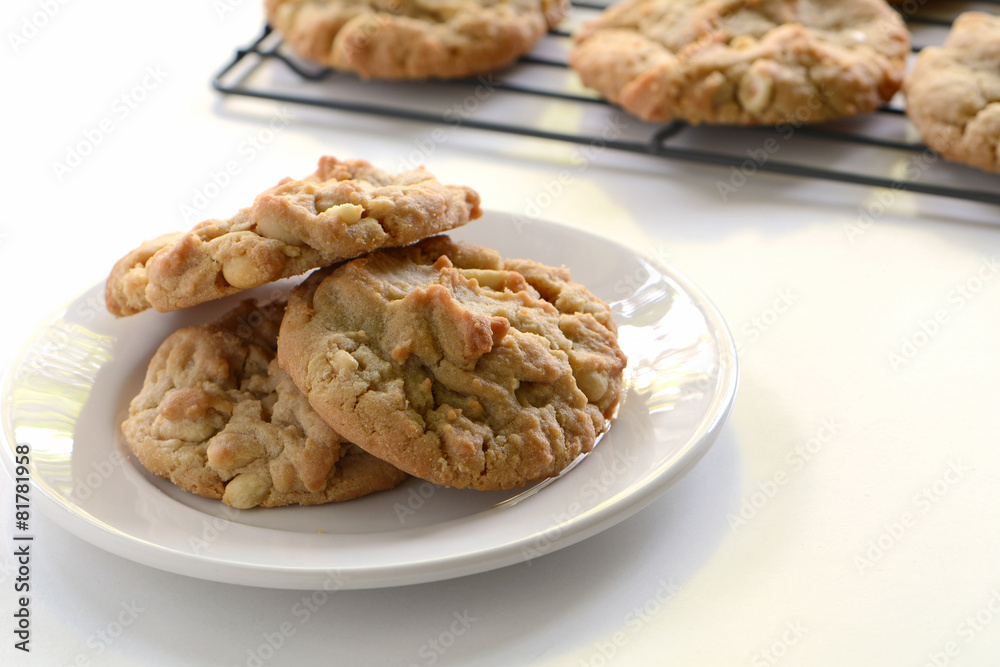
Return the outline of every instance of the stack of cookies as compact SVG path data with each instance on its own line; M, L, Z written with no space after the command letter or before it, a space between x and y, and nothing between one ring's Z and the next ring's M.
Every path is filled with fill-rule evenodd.
M480 196L468 186L443 185L423 169L391 175L363 161L323 157L316 172L300 180L285 179L227 220L207 220L185 233L169 234L144 243L116 263L106 285L107 308L119 318L151 308L166 313L312 271L301 283L263 304L248 299L209 324L176 330L158 348L121 430L142 466L187 490L241 508L323 503L350 499L395 486L411 475L442 485L483 490L509 489L558 474L593 447L619 405L625 363L608 305L572 279L568 271L529 260L505 259L492 249L454 241L442 233L481 217Z

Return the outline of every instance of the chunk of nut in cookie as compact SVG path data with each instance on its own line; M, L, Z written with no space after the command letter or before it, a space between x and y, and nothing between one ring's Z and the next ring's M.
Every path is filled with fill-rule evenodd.
M769 71L771 67L767 61L757 60L750 66L740 79L738 91L738 98L742 107L749 113L760 113L770 105L774 91L774 80L772 75Z
M231 432L227 429L217 435L209 441L206 454L208 464L219 471L234 471L249 464L255 460L266 455L266 448L254 438L248 437L243 434Z
M164 398L159 409L159 414L153 425L153 430L157 437L166 440L180 440L186 442L197 442L209 438L225 425L228 413L232 412L232 404L224 398L207 392L200 388L179 388L168 393Z
M283 272L288 256L283 250L286 246L281 241L271 241L260 243L254 241L252 233L245 232L242 237L222 248L217 257L218 261L222 264L221 270L222 276L230 286L240 289L248 289L262 285L277 279Z
M355 371L359 366L359 362L349 353L345 350L339 349L331 354L327 355L331 366L340 376Z
M469 279L474 279L480 287L496 291L503 291L507 286L507 278L508 272L499 271L487 269L459 269L460 274Z
M262 207L256 211L255 232L261 236L277 240L289 245L298 245L302 240L296 235L291 232L280 218L272 214L269 209L265 209Z
M333 206L323 211L320 215L321 218L328 218L337 217L343 222L349 225L355 224L361 220L364 210L362 206L353 204L347 203Z
M241 289L250 289L267 281L263 279L264 274L260 267L252 258L245 255L238 255L229 258L223 263L222 270L223 277L229 285Z
M586 396L590 402L596 403L600 401L608 391L608 378L606 374L590 371L585 371L580 373L576 376L577 386Z
M237 509L247 509L259 505L267 496L272 486L270 478L260 473L243 473L233 478L226 486L223 496L223 502Z

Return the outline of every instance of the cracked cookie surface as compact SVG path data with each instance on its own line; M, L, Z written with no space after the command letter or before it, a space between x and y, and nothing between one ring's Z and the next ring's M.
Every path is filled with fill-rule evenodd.
M978 12L966 12L956 19L947 38L941 47L927 47L921 50L914 67L904 84L907 114L921 134L925 144L951 160L964 163L987 171L1000 172L1000 17Z
M689 122L746 125L819 122L874 111L900 88L909 49L909 34L899 14L880 0L628 0L613 5L577 32L569 60L584 84L636 116L651 121L685 120Z
M212 324L179 329L163 342L150 362L141 392L132 401L122 431L130 448L146 469L186 490L241 509L295 504L308 505L347 500L393 487L405 479L405 474L340 437L318 416L275 360L276 339L285 303L257 304L248 300Z
M267 0L265 6L269 23L284 36L287 43L303 58L340 70L354 72L365 78L396 79L456 78L489 72L504 66L528 51L565 16L568 0Z
M279 335L278 360L324 419L353 442L411 474L442 485L480 489L506 489L560 473L581 454L590 451L612 417L620 399L625 358L607 305L571 278L569 271L526 260L503 259L492 250L436 236L409 247L382 251L315 273L292 292Z
M164 313L206 302L385 247L403 245L460 226L481 215L479 195L470 187L442 184L423 168L392 175L362 160L341 160L327 156L320 159L317 171L301 180L287 178L256 197L251 207L244 208L228 220L205 220L186 233L167 234L144 243L117 262L108 279L105 293L108 310L116 316L131 315L151 307Z

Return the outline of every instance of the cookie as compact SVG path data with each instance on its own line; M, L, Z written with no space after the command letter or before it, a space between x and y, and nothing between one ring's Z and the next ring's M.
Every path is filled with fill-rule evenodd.
M528 51L565 16L568 0L266 0L265 7L269 24L282 34L287 44L303 58L338 70L349 71L369 79L448 79L486 73L507 65Z
M629 0L613 5L575 33L569 62L584 84L644 120L745 125L821 122L872 111L891 98L900 87L909 50L909 34L899 14L882 0Z
M313 274L291 294L279 337L278 360L316 410L337 431L371 453L416 476L446 486L486 490L511 488L559 473L582 454L590 451L613 415L621 397L625 356L617 344L617 329L606 304L573 279L568 271L527 260L503 259L493 250L436 237L406 248L381 251Z
M298 504L310 505L347 500L397 486L407 475L340 437L315 412L275 360L277 332L284 309L284 303L258 305L249 299L214 323L177 330L163 342L151 360L141 392L131 401L128 416L121 425L124 438L141 464L154 475L167 478L181 488L240 509Z
M967 164L987 171L1000 172L1000 17L978 12L966 12L956 19L942 47L926 47L922 49L910 74L905 81L906 113L920 133L925 144L950 160Z
M106 283L107 309L116 316L129 316L151 307L162 312L177 310L299 274L380 248L407 244L467 223L481 215L479 195L469 187L442 184L423 168L392 175L362 160L340 160L328 156L321 158L316 172L300 180L286 179L256 197L254 203L227 220L205 220L186 233L167 234L139 246L116 263Z

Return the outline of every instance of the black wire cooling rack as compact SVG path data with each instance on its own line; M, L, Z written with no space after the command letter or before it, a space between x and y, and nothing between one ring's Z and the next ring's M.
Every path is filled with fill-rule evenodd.
M473 79L425 82L366 81L303 61L284 46L280 36L267 25L255 41L240 49L211 82L218 92L348 112L422 122L430 126L427 136L416 141L411 152L416 164L463 127L577 144L581 165L606 149L718 167L716 186L723 201L757 172L870 186L889 190L882 198L904 191L1000 205L1000 176L950 162L925 147L906 116L901 94L873 114L822 125L786 125L774 127L740 127L693 125L682 122L655 124L643 122L610 105L582 86L565 62L575 28L604 9L605 4L576 0L565 22L547 36L533 51L503 71ZM967 3L930 0L907 0L897 6L912 32L915 53L925 46L941 42L959 11L981 8L994 14L1000 0Z

